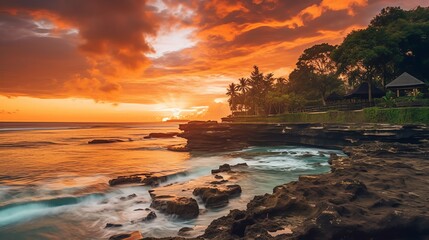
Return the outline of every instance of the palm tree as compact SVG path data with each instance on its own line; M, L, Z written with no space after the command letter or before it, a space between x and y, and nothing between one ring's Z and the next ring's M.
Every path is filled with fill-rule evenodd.
M275 88L282 94L284 94L286 91L287 81L284 77L280 77L276 79L276 84Z
M270 74L265 75L263 79L263 81L264 91L267 92L272 89L274 81L275 81L274 74L272 73L268 73Z
M241 94L243 98L242 101L242 107L245 106L246 106L246 94L250 89L249 83L249 79L244 78L240 78L239 81L239 85L238 83L237 90L242 92L241 93ZM246 107L245 107L246 109L248 108Z
M236 109L236 101L235 101L237 97L237 85L234 83L232 83L228 86L226 95L230 97L228 100L230 107L230 108L233 113Z
M259 69L256 65L252 68L254 69L251 73L249 78L250 94L250 102L252 110L256 116L259 114L259 105L261 104L263 96L264 82L264 77L263 73L259 71Z
M260 100L259 101L263 109L265 114L270 114L272 105L272 101L269 100L269 94L273 89L273 84L275 79L273 73L270 73L263 76L262 87L262 95Z

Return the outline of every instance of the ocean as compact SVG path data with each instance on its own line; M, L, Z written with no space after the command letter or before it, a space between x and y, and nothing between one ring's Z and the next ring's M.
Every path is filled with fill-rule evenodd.
M232 209L245 209L247 203L256 195L271 193L275 186L297 180L300 175L317 174L326 172L330 170L327 160L331 151L341 155L340 151L299 146L278 146L266 147L254 146L242 150L217 153L199 153L175 152L167 150L167 146L186 143L186 140L178 137L161 139L144 139L150 132L178 132L178 123L12 123L0 122L0 239L106 239L115 234L139 231L146 237L158 237L177 236L178 230L184 227L191 227L190 237L200 235L212 220L227 214ZM227 207L215 209L205 209L201 200L197 198L201 212L198 218L190 220L183 220L155 211L158 217L150 222L140 222L142 212L134 210L149 208L151 200L148 190L152 189L159 190L166 189L173 194L205 182L211 175L211 170L225 163L234 164L246 162L249 167L234 180L242 187L242 194L238 197L231 199ZM170 179L157 187L126 185L110 187L108 181L114 177L143 173L170 174ZM87 144L94 139L120 139L124 142L104 144ZM107 223L116 223L124 226L116 228L105 228ZM131 200L120 199L132 194L137 195Z

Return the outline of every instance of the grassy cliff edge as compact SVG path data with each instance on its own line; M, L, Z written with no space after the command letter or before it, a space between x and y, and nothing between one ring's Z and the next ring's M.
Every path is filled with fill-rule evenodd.
M234 122L257 122L288 123L378 123L401 124L429 124L429 107L419 107L397 108L383 108L374 107L356 111L334 111L310 113L290 113L272 116L244 116L229 118L228 119Z

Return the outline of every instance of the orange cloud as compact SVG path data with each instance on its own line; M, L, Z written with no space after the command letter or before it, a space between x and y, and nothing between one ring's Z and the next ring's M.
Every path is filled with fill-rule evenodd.
M121 77L129 75L138 76L142 69L150 65L150 60L144 55L154 51L145 39L149 36L155 36L159 25L157 18L156 11L148 6L146 1L127 0L118 2L107 2L102 0L88 1L83 0L71 1L61 0L53 2L45 0L31 2L20 0L5 0L0 5L0 11L3 11L2 16L10 19L14 17L22 19L29 25L23 27L27 34L26 36L14 36L24 41L29 40L25 48L31 48L30 39L49 43L72 45L75 50L79 49L84 56L75 64L80 66L85 65L86 69L78 70L70 65L71 69L64 69L63 65L69 61L77 60L78 56L70 58L60 49L55 57L57 62L51 64L45 63L37 69L33 77L40 78L39 83L51 85L53 95L74 93L80 96L108 99L114 99L116 92L120 90ZM54 46L46 44L38 55L33 57L44 61L45 56ZM3 44L17 45L16 41L7 41ZM62 77L53 76L52 72L63 73ZM13 58L19 58L12 51L8 57ZM52 64L58 65L61 71L52 68ZM38 60L27 63L38 65ZM25 61L26 55L16 61ZM22 65L14 64L15 68L23 67ZM41 26L40 22L45 22L47 26Z
M347 10L350 15L354 15L354 8L357 7L363 7L367 5L368 4L368 0L344 0L340 1L332 0L323 0L321 4L321 6L336 11L343 10Z
M293 2L276 0L242 0L238 1L220 0L205 1L195 0L182 1L168 0L128 0L116 1L94 0L65 0L49 1L5 0L0 2L0 94L7 96L25 96L56 99L75 97L120 103L132 103L145 104L145 111L151 107L155 110L162 106L166 108L194 109L199 106L207 106L206 110L197 117L211 117L226 113L228 107L223 100L226 84L248 74L253 65L257 65L265 72L273 72L279 75L286 75L293 69L298 57L304 49L318 43L327 42L337 45L351 30L363 27L384 7L389 5L415 7L420 1L368 0L306 0ZM167 106L170 99L184 99L180 106ZM162 38L162 43L155 44Z
M142 1L126 0L118 2L108 2L101 0L88 1L82 0L72 1L60 0L53 3L47 0L36 1L30 4L24 0L6 0L0 5L2 10L30 14L35 19L47 19L52 22L56 29L77 29L80 37L79 46L85 52L99 56L107 55L127 68L133 69L137 68L141 65L147 64L147 59L144 54L152 51L152 49L145 40L145 36L151 35L155 35L158 27L158 22L155 15L152 10L146 7L146 1Z

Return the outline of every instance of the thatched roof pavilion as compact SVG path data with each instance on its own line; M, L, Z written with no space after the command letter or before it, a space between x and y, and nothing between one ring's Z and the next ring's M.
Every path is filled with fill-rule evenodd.
M425 87L426 85L424 82L405 72L398 77L388 84L387 83L386 88L392 90L396 90L398 98L400 95L400 90L413 90L414 94L417 90L417 89Z
M387 87L385 88L392 89L412 89L422 87L426 86L425 85L425 83L423 82L411 75L406 72L405 72L391 82L385 86Z

